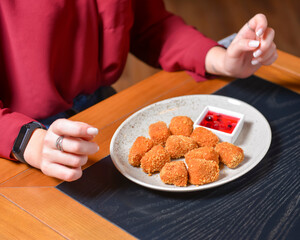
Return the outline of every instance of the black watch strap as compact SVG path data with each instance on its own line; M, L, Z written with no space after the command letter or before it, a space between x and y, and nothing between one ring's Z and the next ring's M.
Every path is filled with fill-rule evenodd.
M24 158L24 152L27 145L34 130L38 128L45 129L46 129L41 123L37 122L31 122L22 126L18 135L15 141L13 146L12 153L15 158L21 162L26 163L27 163Z

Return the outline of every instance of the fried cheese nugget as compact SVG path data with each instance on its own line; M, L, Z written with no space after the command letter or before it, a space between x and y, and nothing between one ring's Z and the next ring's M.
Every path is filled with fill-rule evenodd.
M155 145L161 144L164 146L168 137L170 136L170 132L168 128L166 123L162 121L157 121L159 122L154 123L149 126L149 135L150 137L153 141Z
M162 145L156 145L142 157L141 162L141 167L146 174L147 172L149 176L153 174L151 173L159 172L163 167L166 163L171 161L170 157L168 153L163 147Z
M201 185L213 182L217 180L219 176L219 165L214 161L210 161L202 159L190 159L188 164L188 168L189 182L194 185Z
M198 147L197 143L192 139L189 137L184 136L180 135L172 135L167 139L165 147L171 158L176 159L184 156L189 151Z
M236 168L244 159L244 154L243 149L231 143L227 142L221 142L216 145L215 149L219 154L220 161L230 168Z
M215 151L213 147L199 147L201 148L197 148L190 151L185 155L185 160L188 165L189 160L192 159L197 159L195 158L209 160L215 161L218 165L219 163L219 154Z
M136 167L140 166L140 163L141 159L145 154L145 153L149 151L153 146L154 145L152 140L148 138L142 136L138 136L130 149L129 153L128 160L131 165Z
M169 129L172 135L177 135L190 136L193 130L193 122L190 117L184 116L177 116L172 118L169 127Z
M215 134L211 131L205 128L201 127L198 127L194 129L191 135L191 138L195 141L196 141L200 148L205 146L210 147L215 147L216 145L219 141L219 139L216 134Z
M182 187L187 186L188 176L188 174L186 166L183 161L174 161L172 162L166 163L160 172L160 177L162 181L166 184L169 184Z

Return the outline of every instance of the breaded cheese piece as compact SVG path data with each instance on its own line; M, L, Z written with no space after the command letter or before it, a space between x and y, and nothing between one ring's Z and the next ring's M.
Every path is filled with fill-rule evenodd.
M165 147L167 151L172 159L176 159L184 156L189 151L198 147L197 143L192 139L189 137L184 136L180 135L172 135L167 139Z
M163 147L162 145L156 145L142 157L141 162L141 167L145 173L148 173L148 175L152 175L152 173L159 172L163 167L166 163L171 161L170 157L168 153Z
M211 161L203 159L190 159L188 164L188 168L189 182L194 185L201 185L213 182L217 180L218 180L220 169L219 171L219 166L215 161Z
M159 122L154 123L149 126L149 135L152 140L153 140L155 146L160 144L164 146L166 142L166 141L170 135L171 135L166 123L162 121L157 121Z
M213 147L199 147L201 148L197 148L190 151L185 155L185 160L187 164L190 159L197 159L195 158L209 160L215 161L218 165L219 163L219 154L215 151Z
M244 154L243 149L231 143L227 142L221 142L216 145L215 150L219 153L219 157L220 161L230 168L236 168L244 159Z
M211 147L215 147L219 140L218 136L211 131L205 128L201 127L198 127L194 129L191 135L191 138L195 141L196 141L200 148L201 147L206 147L204 146Z
M145 154L145 153L149 151L153 146L154 145L152 140L143 136L138 136L130 149L128 157L128 160L131 165L136 167L140 166L140 163L141 159Z
M184 116L177 116L172 118L170 123L169 125L169 129L172 135L177 135L190 136L193 130L193 122L190 117Z
M172 162L166 163L160 172L160 177L162 181L166 184L169 184L182 187L187 186L188 176L188 172L186 166L183 161L174 161Z

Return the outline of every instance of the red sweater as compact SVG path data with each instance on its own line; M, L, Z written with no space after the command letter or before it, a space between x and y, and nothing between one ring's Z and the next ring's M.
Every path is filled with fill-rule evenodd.
M0 0L0 135L0 157L10 158L10 154L15 139L22 125L37 119L42 119L67 109L71 107L73 98L82 93L91 93L100 86L112 84L118 79L124 67L129 51L145 62L153 66L162 68L167 71L190 70L204 77L205 73L204 63L207 51L218 43L205 37L191 26L187 26L179 17L173 15L166 11L161 0L78 0L74 1L64 0Z

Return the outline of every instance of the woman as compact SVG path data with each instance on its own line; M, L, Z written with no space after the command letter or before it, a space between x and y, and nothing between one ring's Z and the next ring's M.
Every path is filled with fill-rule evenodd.
M90 94L102 86L109 86L118 79L124 67L129 51L150 65L162 68L167 71L189 70L205 78L211 74L238 77L242 78L251 75L262 65L269 65L277 59L276 47L274 43L274 30L268 27L266 17L262 14L258 14L248 21L241 29L229 47L225 49L214 41L204 36L194 28L185 24L179 17L173 15L165 10L162 0L118 0L97 1L91 0L68 1L64 0L42 1L30 0L1 0L0 5L0 79L1 84L0 95L0 156L6 158L23 162L40 169L44 174L68 181L72 181L81 177L82 173L81 167L86 163L89 155L99 151L98 145L91 140L99 133L97 129L85 123L61 119L54 121L47 130L37 120L47 118L72 107L74 98L81 94Z

